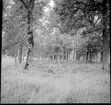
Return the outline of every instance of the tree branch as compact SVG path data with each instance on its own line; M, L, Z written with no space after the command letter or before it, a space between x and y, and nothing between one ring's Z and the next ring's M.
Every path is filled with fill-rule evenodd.
M26 7L24 8L28 9L28 6L26 4L23 0L18 0Z
M26 47L29 49L27 45L23 42L23 43L25 46Z
M12 44L7 45L9 46L5 46L5 49L4 46L2 52L3 52L7 49L13 46L14 45L19 43L19 41Z

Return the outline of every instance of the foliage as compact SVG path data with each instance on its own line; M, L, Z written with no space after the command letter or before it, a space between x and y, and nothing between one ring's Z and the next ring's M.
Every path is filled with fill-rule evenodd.
M3 2L3 22L2 27L3 27L2 29L5 34L4 34L3 38L4 42L2 43L2 47L3 51L4 51L11 48L17 44L21 43L22 41L24 46L24 47L28 48L27 37L28 39L26 32L27 34L27 11L25 7L23 5L21 1L23 0L12 0L13 1L9 0L9 1L7 0ZM42 2L35 0L35 7L33 13L33 17L34 17L31 21L35 22L33 25L32 23L32 27L33 29L34 25L39 25L40 21L39 23L38 20L42 17L43 9L44 5L45 7L45 2L47 1L40 1ZM23 1L23 2L27 2L24 0ZM38 24L37 23L38 22Z
M109 27L110 29L109 22L110 21L109 18L110 11L109 8L109 0L75 0L61 0L57 1L55 0L56 4L56 7L54 9L56 13L60 16L60 22L58 22L62 25L59 25L62 32L63 33L70 33L72 31L71 35L76 35L77 31L75 31L81 28L85 28L85 30L80 34L85 38L89 40L87 41L86 42L85 46L83 42L83 46L88 50L87 48L90 43L90 45L92 53L97 53L105 50L103 50L104 43L107 43L108 41L108 47L109 45L109 39L110 41L109 34ZM107 26L103 26L105 25L103 24L104 18L104 13L106 13L106 20L104 21L107 21ZM107 27L106 28L107 33L106 35L103 33L104 27ZM81 50L79 47L79 50L84 51L82 47L81 46ZM107 39L105 42L105 37L109 37ZM105 36L103 39L104 34ZM109 47L108 48L109 50Z

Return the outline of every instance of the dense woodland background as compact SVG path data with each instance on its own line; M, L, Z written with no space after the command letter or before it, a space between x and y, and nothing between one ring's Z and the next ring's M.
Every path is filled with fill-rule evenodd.
M110 21L109 16L110 18L110 11L109 0L69 0L71 1L65 0L58 0L53 1L54 3L51 8L49 1L50 3L50 0L3 0L3 23L2 28L3 26L2 34L3 32L2 39L2 54L7 54L14 57L21 63L25 56L26 60L26 63L25 68L27 68L29 64L30 59L35 57L40 58L49 58L52 60L64 59L81 60L88 61L90 62L95 61L103 63L103 70L108 64L108 60L110 53L110 35L109 31L110 27L109 23Z
M1 61L2 65L1 74L1 103L110 103L110 30L110 5L109 0L3 0L2 27L2 49L1 53L2 57Z

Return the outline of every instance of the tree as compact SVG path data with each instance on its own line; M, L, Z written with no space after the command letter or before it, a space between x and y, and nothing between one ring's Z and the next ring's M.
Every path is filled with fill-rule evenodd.
M16 53L18 52L14 50L13 47L17 47L17 49L16 49L17 51L19 47L16 46L19 45L21 43L21 39L23 38L21 34L23 34L22 31L23 28L24 30L24 24L22 24L21 15L22 14L17 14L16 12L18 11L18 7L19 6L15 5L15 2L10 0L9 1L5 0L7 1L4 1L3 8L4 6L3 13L3 18L4 16L3 20L3 24L2 27L3 25L2 31L5 33L2 37L2 38L4 41L4 43L2 45L2 51L5 52L3 51L8 50L9 53L13 52L13 55L11 56L17 55ZM18 56L20 57L23 55Z
M26 70L29 64L29 56L33 48L34 44L33 36L33 32L30 26L31 26L31 20L33 19L31 19L34 6L34 0L27 1L23 0L20 0L20 3L21 1L23 5L27 11L27 26L28 24L27 29L27 33L28 37L27 42L28 40L29 48L27 54L26 65L25 63L25 68Z
M109 40L108 39L109 37L107 33L110 26L108 25L109 19L109 12L110 14L109 7L109 0L69 0L61 0L60 2L56 2L56 4L57 4L55 9L56 13L60 15L61 21L62 24L60 28L62 27L62 32L66 32L67 33L71 31L73 29L78 29L82 27L86 27L85 33L88 34L90 34L89 33L93 35L92 33L97 32L100 34L102 33L103 43L103 60L102 65L103 63L103 69L107 67L104 66L107 65L108 57L108 44ZM96 18L98 19L95 19Z
M33 22L33 12L34 8L35 0L28 0L30 1L26 0L20 0L20 1L23 5L26 10L27 18L27 26L28 24L27 29L27 33L28 37L27 42L28 40L28 46L29 48L28 49L26 62L25 67L25 69L27 69L29 64L29 57L31 53L34 46L33 32L33 29L31 29L31 26ZM43 7L45 3L42 2L43 5L41 6Z
M20 50L19 53L20 57L19 59L21 63L22 57L22 52L23 52L22 50L24 46L27 47L28 51L27 54L27 58L26 62L25 69L27 69L29 61L29 56L31 52L34 45L33 35L34 25L38 25L37 24L37 23L39 19L42 15L43 11L43 7L44 7L46 3L45 0L40 1L36 0L14 0L10 1L12 0L8 0L4 1L4 3L3 16L6 18L3 18L3 29L5 32L6 33L4 38L6 42L7 39L7 44L5 44L4 48L3 46L3 51L7 50L6 49L11 47L15 45L15 44L19 44L20 45L19 50ZM35 3L35 7L34 9L34 5ZM5 6L6 4L6 8ZM35 22L35 24L33 23ZM14 3L11 3L12 2Z

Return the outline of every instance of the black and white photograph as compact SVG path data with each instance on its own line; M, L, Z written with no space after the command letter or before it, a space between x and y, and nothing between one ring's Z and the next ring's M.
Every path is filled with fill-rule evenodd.
M110 39L110 0L2 0L3 7L2 8L2 17L1 54L1 95L0 104L21 104L58 103L73 103L71 104L80 103L110 103Z

